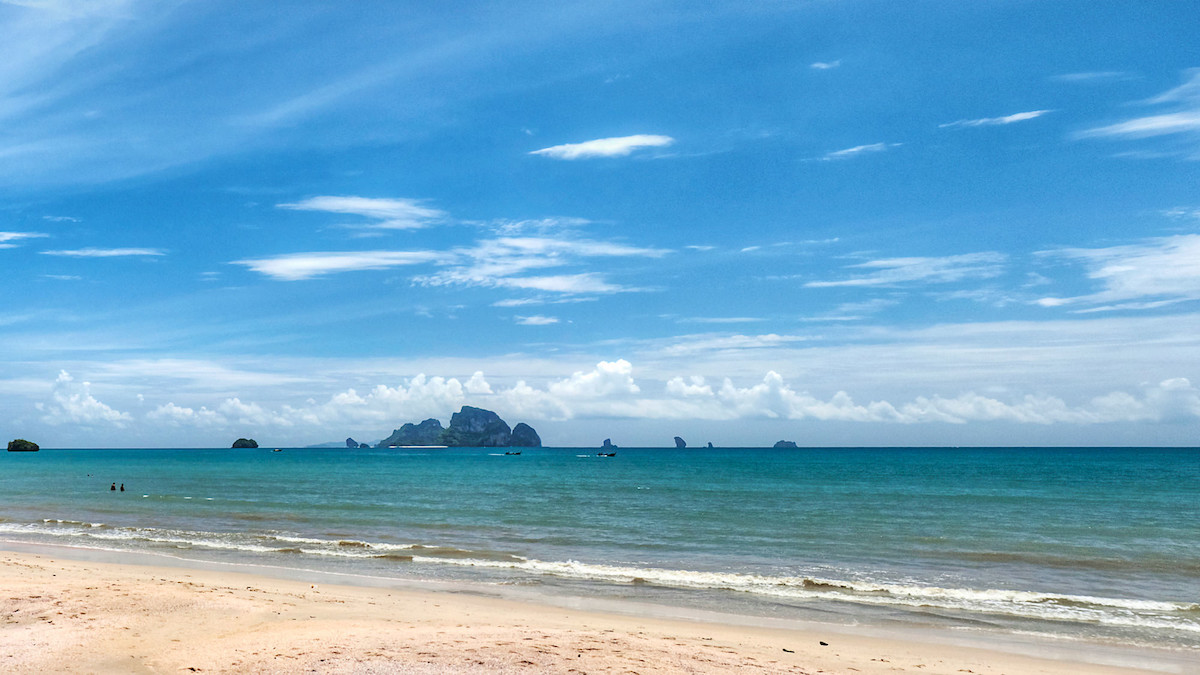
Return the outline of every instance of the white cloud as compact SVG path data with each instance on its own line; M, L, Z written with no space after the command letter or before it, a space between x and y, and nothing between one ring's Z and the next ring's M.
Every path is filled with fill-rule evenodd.
M891 148L900 147L901 143L882 143L876 143L856 146L828 153L820 158L823 160L836 160L849 159L860 155L877 153L886 151Z
M503 237L477 242L474 247L454 249L452 258L444 262L446 269L437 273L416 278L416 282L431 286L460 285L536 290L563 294L610 293L632 290L610 282L601 274L589 272L569 274L524 276L534 270L560 267L576 263L583 258L628 257L661 257L669 254L670 250L636 247L622 244L582 239L539 237Z
M637 395L641 390L635 382L632 375L633 367L631 363L623 359L612 362L601 361L589 372L577 371L568 378L550 383L547 388L548 392L555 396L571 400L583 398L592 399L614 396Z
M687 371L636 377L634 365L627 359L604 360L568 376L532 384L522 378L509 385L491 381L479 370L464 379L418 375L395 386L376 385L363 389L347 388L321 401L267 404L242 396L217 396L213 402L164 402L136 418L95 400L87 383L77 384L66 372L60 373L49 402L37 405L46 423L53 425L194 428L216 436L251 433L300 439L319 437L330 429L365 429L379 439L401 423L435 417L445 422L449 413L466 404L495 410L511 423L595 419L727 421L734 420L807 420L867 424L934 425L1002 422L1023 425L1084 425L1167 422L1200 423L1200 391L1186 378L1174 376L1129 388L1076 396L1076 402L1042 389L1055 383L1051 370L1038 366L1038 384L1026 392L999 386L986 373L978 379L994 382L983 391L968 387L953 390L962 380L939 383L933 367L914 380L907 370L923 368L913 357L922 350L947 369L975 371L960 358L987 355L988 348L967 343L906 345L893 343L877 346L883 361L850 357L860 369L887 364L883 370L920 386L902 388L903 394L859 399L850 386L829 388L825 394L814 394L772 368L749 377L695 375L703 357L722 350L714 340L706 349L675 361ZM789 339L777 336L727 336L727 348L773 348L765 360L778 362ZM994 354L1003 372L1011 372L1014 364L1035 357L1036 348ZM808 380L825 357L816 349L805 358L783 357L784 363L801 364ZM1046 342L1067 341L1063 348L1075 354L1070 335L1048 327ZM833 369L845 374L845 359ZM1090 334L1097 322L1078 331ZM878 378L860 378L859 387ZM1181 361L1180 370L1192 367Z
M427 251L361 251L357 252L317 252L290 254L267 258L238 260L231 263L245 266L252 270L277 279L291 281L308 279L329 274L365 270L373 270L435 262L444 258L441 254Z
M715 354L736 354L764 350L773 350L794 343L806 341L806 337L790 335L780 335L772 333L759 335L719 335L707 334L678 336L670 339L656 349L658 356L674 359L701 356L711 356Z
M1093 83L1131 79L1132 76L1122 71L1091 71L1087 72L1082 72L1068 73L1052 76L1051 80L1074 83Z
M948 256L938 258L924 257L895 258L870 261L850 266L857 269L876 270L869 274L838 281L814 281L806 283L805 287L887 286L918 282L927 283L946 283L969 279L991 278L1003 273L1003 265L1007 259L1005 255L997 252L976 253Z
M534 326L552 325L560 322L558 318L539 315L534 315L532 316L515 316L515 322L521 325Z
M373 221L363 227L383 229L411 229L422 228L446 218L445 212L425 206L419 200L372 198L353 196L317 196L294 203L277 204L278 208L293 210L325 212L343 214L358 215Z
M638 149L671 146L675 141L672 137L661 135L646 135L642 134L623 137L605 138L578 143L557 145L533 151L528 154L545 156L556 159L571 160L601 157L621 157L629 155Z
M96 399L91 393L89 382L76 383L71 375L65 370L60 372L52 388L50 402L36 404L37 409L43 413L42 421L51 425L71 424L84 425L109 425L117 427L123 427L132 420L132 415L114 409Z
M492 281L492 285L507 288L569 294L607 294L634 290L606 281L601 275L594 273L580 273L582 274L538 276L511 278L500 278Z
M1110 125L1081 132L1080 137L1117 136L1138 139L1200 130L1200 111L1184 111L1180 112L1141 117Z
M1136 244L1093 249L1067 249L1039 252L1041 256L1062 258L1081 262L1087 269L1087 276L1101 284L1104 289L1092 294L1067 298L1043 297L1036 303L1046 307L1069 305L1102 305L1086 311L1099 311L1123 309L1147 309L1200 298L1200 235L1190 234L1152 239Z
M1048 110L1035 110L1033 111L1022 112L1000 117L972 119L964 119L953 122L940 124L938 128L992 126L1005 125L1037 118L1054 111Z
M486 380L483 371L476 371L468 381L462 385L468 394L478 395L481 394L493 394L491 386Z
M47 237L48 235L42 233L30 232L8 232L0 231L0 249L13 248L18 244L8 243L26 239Z
M47 255L73 257L93 257L98 258L136 256L165 256L165 251L154 248L85 248L73 250L57 250L41 251L42 254Z
M1164 137L1173 137L1181 139L1187 144L1183 152L1193 159L1200 158L1200 67L1186 70L1187 79L1183 84L1144 102L1148 105L1167 106L1168 110L1150 115L1135 117L1119 122L1082 131L1076 134L1076 138L1108 138L1134 140ZM1160 156L1169 156L1170 153L1153 153Z
M839 59L831 62L815 62L809 65L811 69L820 70L827 70L836 68L841 65L841 60Z
M676 319L676 323L714 324L725 324L752 323L764 321L762 317L684 317Z

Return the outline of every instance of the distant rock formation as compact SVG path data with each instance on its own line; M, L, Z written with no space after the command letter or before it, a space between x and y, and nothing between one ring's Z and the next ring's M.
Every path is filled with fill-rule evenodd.
M613 445L610 438L605 438L602 444L602 449L605 450L615 449L619 446Z
M378 443L376 447L404 446L441 445L440 438L444 430L439 420L431 418L423 421L418 425L407 423L400 428L395 430L389 437Z
M402 446L440 445L452 447L541 447L541 439L533 428L523 422L512 428L494 412L470 406L463 406L460 411L451 416L449 427L443 428L439 420L433 418L425 420L418 425L407 423L379 443L377 447Z
M8 452L29 452L38 451L40 448L38 444L24 439L14 439L8 443L7 448Z
M682 449L687 447L686 442L680 436L675 436L674 439L675 445L677 449Z
M232 444L231 448L257 448L259 447L256 441L252 439L239 438Z
M714 447L712 442L711 441L707 443L707 448L711 449Z
M459 412L452 415L449 426L441 435L443 445L454 447L507 447L511 445L512 429L495 412L464 405Z
M348 437L345 442L346 447L352 449L356 449L360 447L360 444L351 437Z
M773 445L773 448L780 449L797 449L797 445L794 441L780 440Z
M540 437L534 429L525 423L521 422L514 426L512 430L510 446L515 447L541 447L542 443Z

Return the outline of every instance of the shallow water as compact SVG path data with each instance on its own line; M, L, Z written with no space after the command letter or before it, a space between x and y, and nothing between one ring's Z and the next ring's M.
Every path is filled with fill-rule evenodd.
M545 448L510 457L494 449L64 450L0 454L0 538L117 550L161 552L195 560L242 562L415 580L454 580L519 587L549 594L625 599L784 618L933 625L972 631L1029 632L1066 638L1200 650L1200 451L1193 449L625 449L609 459L584 450Z

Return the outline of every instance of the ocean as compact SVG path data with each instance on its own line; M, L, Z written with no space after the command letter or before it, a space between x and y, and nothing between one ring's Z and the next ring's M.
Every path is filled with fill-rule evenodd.
M595 450L538 447L511 456L495 449L260 449L98 449L0 453L0 541L148 554L195 564L240 564L342 575L348 581L460 584L474 589L513 589L526 594L714 611L750 617L863 625L933 627L975 636L1034 635L1052 639L1165 648L1200 655L1200 449L1027 448L683 449L619 448L615 457L598 457Z

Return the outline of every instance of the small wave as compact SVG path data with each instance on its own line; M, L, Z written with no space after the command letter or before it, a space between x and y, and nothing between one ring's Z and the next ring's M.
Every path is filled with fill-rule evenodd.
M412 555L407 555L391 553L387 553L385 554L381 554L370 556L374 559L388 560L402 562L413 562L414 558Z
M48 518L41 521L48 525L58 525L91 528L105 528L110 526L103 523L95 523L80 521L61 519L50 519Z
M1200 608L1194 603L1067 595L995 589L984 590L897 584L867 583L806 577L786 577L588 564L575 561L557 562L526 560L511 562L476 559L433 558L414 556L416 562L511 569L546 575L583 580L707 590L724 590L800 600L831 600L864 604L933 608L1008 615L1034 619L1092 623L1120 626L1178 630L1200 633L1200 622L1193 616Z
M504 552L483 550L469 550L443 546L433 546L417 544L411 546L409 550L419 553L422 557L432 560L453 560L507 563L512 564L526 562L525 558Z

